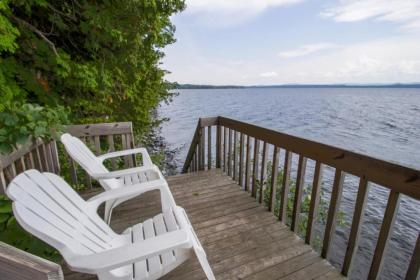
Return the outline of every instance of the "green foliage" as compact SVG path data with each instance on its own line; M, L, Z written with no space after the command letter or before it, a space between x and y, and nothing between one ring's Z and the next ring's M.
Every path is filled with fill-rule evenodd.
M70 109L69 121L73 123L83 123L113 121L133 121L137 135L142 135L157 123L153 113L160 101L167 101L171 98L170 85L162 79L166 71L159 68L160 60L164 55L161 48L175 41L173 35L175 28L170 21L170 16L184 8L184 0L149 1L127 0L114 1L14 0L1 1L0 8L0 76L1 104L17 101L25 103L35 103L53 108L60 105Z
M8 106L2 111L0 111L0 153L6 154L10 152L19 145L24 145L30 137L48 139L53 138L57 138L63 128L61 124L66 122L67 111L63 107L59 106L54 109L26 103L24 104L13 103L12 105Z
M23 229L19 225L13 215L12 208L12 202L6 197L0 194L0 241L10 244L18 248L23 250L50 260L59 263L61 260L61 256L56 250L28 233Z
M163 101L168 102L173 95L169 92L171 85L163 79L166 72L160 68L160 61L164 55L162 48L174 42L175 27L170 23L170 16L184 9L184 0L119 0L115 1L61 0L0 0L0 153L8 153L19 144L24 144L30 137L53 138L61 131L61 124L124 121L133 121L135 133L140 139L160 122L154 113L159 103ZM38 240L26 234L16 223L10 212L0 214L0 239L15 246L46 258L54 258L55 252ZM64 176L69 182L67 160L61 160ZM1 205L10 204L3 199ZM79 178L86 175L79 171ZM81 189L85 186L74 186Z

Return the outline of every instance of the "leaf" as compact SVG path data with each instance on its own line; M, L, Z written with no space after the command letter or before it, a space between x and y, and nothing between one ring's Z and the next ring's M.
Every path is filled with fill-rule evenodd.
M8 116L7 114L4 121L5 125L10 126L15 126L18 122L18 118L16 116L12 115L9 114Z
M34 137L37 138L45 135L46 133L46 128L41 126L39 126L35 128L34 131Z
M10 215L2 213L0 213L0 224L5 222L9 219Z
M22 145L26 144L27 140L28 142L29 136L30 135L26 135L20 134L16 139L16 143L20 145Z
M0 143L0 153L7 154L11 153L13 151L13 147L9 144L4 143Z
M12 203L11 202L7 202L5 203L0 205L0 214L7 213L13 213L12 207Z

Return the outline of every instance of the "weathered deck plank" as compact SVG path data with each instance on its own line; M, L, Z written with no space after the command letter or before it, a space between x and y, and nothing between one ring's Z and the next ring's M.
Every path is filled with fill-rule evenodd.
M314 251L270 213L260 205L236 183L225 175L218 169L174 176L166 178L178 204L185 208L194 227L205 249L217 279L304 279L308 275L314 278L339 279L344 278L328 262L320 258ZM160 212L159 192L152 192L126 202L114 210L112 228L117 232L121 232L126 228ZM167 275L162 279L204 279L205 277L197 261L193 258ZM64 268L65 279L95 279L95 277L71 272ZM87 198L101 189L97 189L86 194Z

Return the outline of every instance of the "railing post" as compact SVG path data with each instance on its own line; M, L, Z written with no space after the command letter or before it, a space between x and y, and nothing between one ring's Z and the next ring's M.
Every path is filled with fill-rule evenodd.
M221 168L221 127L218 123L217 127L216 136L216 168Z
M416 280L419 274L420 266L420 234L419 232L414 250L406 276L406 280Z
M391 233L392 226L394 225L396 214L397 216L399 202L400 198L400 194L392 189L389 195L388 201L378 239L373 258L368 277L368 279L377 279L383 262L383 256L385 251L388 244L388 240Z
M272 163L272 167L270 193L270 199L268 207L268 211L273 211L274 213L276 199L277 185L278 170L279 164L279 158L280 148L276 146L274 146L273 157Z
M262 157L260 177L260 182L259 199L259 203L261 203L263 202L264 190L264 186L266 178L267 161L268 153L268 143L264 141L263 146Z
M312 244L313 228L316 214L319 202L320 196L320 192L322 181L323 164L318 161L317 160L315 167L315 169L313 181L311 194L311 198L309 211L308 218L306 233L305 242L308 244Z
M359 186L355 206L355 208L352 221L351 230L349 235L349 239L343 264L342 271L341 271L343 275L347 276L350 269L352 261L355 255L355 250L358 245L358 241L360 233L360 229L363 219L365 207L367 201L369 185L367 180L361 177L359 184Z
M228 176L232 176L232 129L228 129L228 144L229 146L227 150L228 150L228 163L227 170Z
M223 172L227 172L227 157L228 149L227 151L228 145L228 128L226 127L224 127L223 132L224 132L223 141Z
M249 190L250 176L250 160L251 138L248 134L247 137L246 144L246 148L245 167L245 190L247 191Z
M201 155L200 170L205 170L205 127L201 127L200 131L201 131L200 143L200 147L201 151L200 150Z
M295 196L294 200L292 217L291 230L295 232L296 233L298 233L299 229L299 218L301 207L301 203L303 191L305 175L306 168L306 164L307 160L304 156L300 155L299 160L298 167L298 171L295 192Z
M237 179L237 146L237 131L234 130L233 133L233 167L232 177L235 182Z
M283 222L283 224L286 224L287 220L287 209L289 190L290 173L292 160L292 156L293 156L292 152L286 150L285 153L285 157L283 175L282 187L280 199L279 220Z
M258 178L259 162L259 150L260 142L256 137L254 140L254 152L253 165L252 184L252 197L256 197L257 191Z
M212 138L211 134L212 130L212 126L208 126L207 129L207 134L208 138L207 143L207 167L209 171L211 169L212 161L212 147L211 142Z
M328 212L326 227L325 228L323 244L321 255L323 258L327 258L329 253L330 246L335 229L337 217L337 213L339 208L339 206L341 199L344 179L345 173L338 169L336 169L334 180Z
M240 139L239 158L239 166L238 181L240 186L241 186L245 185L243 184L244 170L243 171L244 165L244 147L245 135L242 133L240 133Z

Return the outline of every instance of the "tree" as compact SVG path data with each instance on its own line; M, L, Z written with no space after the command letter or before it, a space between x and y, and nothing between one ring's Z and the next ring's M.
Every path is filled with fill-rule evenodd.
M99 1L77 0L0 0L0 153L8 153L19 144L24 144L31 136L46 138L54 137L65 122L80 123L114 121L133 121L136 134L141 135L150 131L158 121L153 114L159 103L171 99L170 84L163 80L165 72L159 66L159 62L163 55L162 48L168 44L173 43L175 27L170 23L170 16L184 9L184 0L105 0ZM0 240L45 258L58 261L60 257L55 250L39 240L27 234L17 223L12 214L11 201L4 196L0 196Z
M40 105L46 116L56 112L52 119L41 124L48 128L51 124L65 120L64 115L73 123L82 123L112 121L133 121L136 133L141 135L149 131L158 122L152 114L160 102L169 100L171 96L169 83L164 80L165 71L158 66L163 55L162 48L174 42L174 34L175 28L170 21L170 15L183 10L185 5L183 0L114 0L90 1L84 0L1 0L0 5L0 125L7 126L6 120L10 120L10 115L19 110L25 112L22 106L28 103ZM0 143L4 144L3 149L18 138L23 139L35 131L17 132L13 139L4 140L0 130Z

